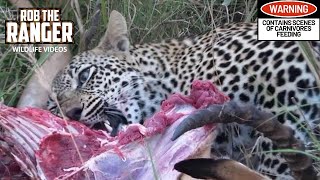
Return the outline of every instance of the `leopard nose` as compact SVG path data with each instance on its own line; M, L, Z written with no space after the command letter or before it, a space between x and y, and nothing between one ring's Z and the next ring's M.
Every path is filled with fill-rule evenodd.
M72 108L72 109L66 112L66 116L71 119L74 120L80 120L82 111L82 108Z

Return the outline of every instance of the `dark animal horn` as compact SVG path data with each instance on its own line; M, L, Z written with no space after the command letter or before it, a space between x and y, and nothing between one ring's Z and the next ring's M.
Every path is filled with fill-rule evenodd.
M173 167L178 171L187 174L194 178L206 179L229 180L268 180L270 179L252 170L240 163L236 161L228 159L220 159L216 160L212 159L201 158L199 159L190 159L179 162Z
M190 130L195 128L200 127L206 124L219 123L230 123L234 122L250 126L254 128L258 131L264 134L264 136L272 140L272 141L278 148L282 148L293 149L300 151L304 151L305 149L304 145L301 141L297 140L294 136L293 130L289 127L284 125L279 122L274 114L258 110L255 106L240 106L236 103L231 101L222 105L212 105L191 115L187 118L178 126L173 135L172 140L176 139L184 133ZM292 152L287 152L282 154L286 160L292 172L293 177L297 179L313 180L317 179L316 171L314 169L312 165L312 159L305 154Z

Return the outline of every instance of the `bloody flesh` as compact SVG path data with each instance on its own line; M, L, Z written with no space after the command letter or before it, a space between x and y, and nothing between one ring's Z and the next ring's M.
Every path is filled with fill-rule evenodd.
M51 179L83 179L86 177L90 179L152 179L156 176L162 179L175 179L181 174L173 169L174 164L182 160L195 156L208 147L212 138L211 134L215 127L213 126L199 128L186 133L175 141L170 141L176 126L185 118L198 109L203 108L211 104L222 104L230 99L224 95L214 86L210 82L204 81L193 81L191 92L189 96L183 96L179 94L174 94L162 103L160 111L146 121L144 125L134 124L129 126L115 137L112 137L100 130L94 130L74 121L66 121L55 116L46 111L32 108L20 109L12 108L0 105L0 140L2 140L0 147L3 151L8 152L15 161L14 163L19 165L21 170L27 174L30 178Z

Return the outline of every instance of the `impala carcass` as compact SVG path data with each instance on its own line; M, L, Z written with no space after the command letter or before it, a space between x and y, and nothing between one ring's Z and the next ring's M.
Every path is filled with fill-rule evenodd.
M80 123L73 121L66 121L43 110L31 108L19 109L4 106L0 105L0 138L1 142L0 147L7 155L15 160L11 162L18 164L23 172L32 179L151 179L155 178L164 179L176 179L180 177L181 173L173 169L174 165L179 162L188 158L194 157L198 157L208 150L213 139L214 125L202 127L191 131L182 136L177 141L170 141L174 131L180 122L198 109L201 109L211 104L222 104L230 99L224 95L214 86L210 82L194 81L190 96L184 96L177 94L173 95L162 103L161 110L155 114L142 125L137 124L128 126L124 131L119 132L116 137L111 137L104 131L91 129ZM12 177L9 171L5 171L3 176ZM6 167L11 167L9 163Z

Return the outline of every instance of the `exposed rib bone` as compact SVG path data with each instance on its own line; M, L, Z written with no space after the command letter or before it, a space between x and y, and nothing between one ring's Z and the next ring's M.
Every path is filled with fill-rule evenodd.
M192 129L203 126L207 124L218 123L231 123L235 122L239 124L242 124L250 126L254 128L258 131L264 134L264 136L272 140L273 143L279 148L288 148L303 151L305 150L304 144L300 141L295 138L293 132L291 128L280 123L277 119L274 114L265 112L259 110L254 106L240 106L236 103L231 101L222 105L212 105L195 113L191 115L182 122L177 128L172 138L174 140L184 133ZM317 179L315 170L312 165L312 159L306 155L301 153L287 152L282 154L286 160L292 172L293 177L300 180L310 180Z

